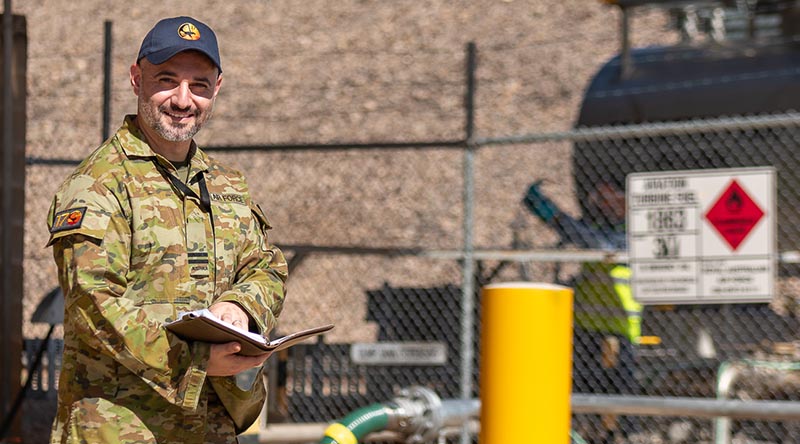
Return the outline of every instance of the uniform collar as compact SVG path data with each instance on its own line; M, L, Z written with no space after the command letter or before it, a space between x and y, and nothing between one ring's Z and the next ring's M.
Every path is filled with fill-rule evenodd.
M125 155L129 158L137 157L141 158L156 159L160 162L164 162L165 159L155 153L147 142L145 136L139 128L136 122L136 115L127 115L121 128L117 131L116 136ZM196 144L192 139L190 150L190 163L192 170L208 171L209 167L209 157Z

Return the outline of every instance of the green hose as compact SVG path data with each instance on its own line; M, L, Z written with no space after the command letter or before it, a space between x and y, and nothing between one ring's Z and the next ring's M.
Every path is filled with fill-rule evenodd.
M570 432L571 444L589 444L582 437L582 436L572 429Z
M333 423L326 429L325 434L319 444L356 444L365 436L370 433L377 431L384 430L388 424L390 409L383 404L375 404L353 411L337 422Z
M340 420L331 424L326 428L325 433L319 444L357 444L367 435L374 432L385 430L388 426L390 414L396 406L388 406L384 404L375 404L353 411ZM571 429L570 434L571 444L586 444L586 441L575 431Z

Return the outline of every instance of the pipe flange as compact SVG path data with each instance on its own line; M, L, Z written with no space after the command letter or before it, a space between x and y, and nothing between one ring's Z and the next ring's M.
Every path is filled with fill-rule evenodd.
M413 386L400 390L401 397L405 398L402 402L400 398L394 400L401 405L407 405L409 409L415 410L409 415L409 426L408 433L406 437L406 443L412 444L426 442L436 437L443 424L442 409L441 410L442 402L438 395L430 389L420 386Z

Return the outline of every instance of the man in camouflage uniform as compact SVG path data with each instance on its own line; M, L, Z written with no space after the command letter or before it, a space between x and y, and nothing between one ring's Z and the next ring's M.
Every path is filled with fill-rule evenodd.
M283 303L287 267L282 252L267 243L269 224L260 209L251 202L247 185L241 174L214 161L198 148L192 138L208 118L222 81L216 37L209 27L187 16L162 20L146 35L136 62L131 68L131 82L138 99L138 115L127 116L121 128L78 167L56 193L48 220L60 284L65 294L64 355L59 390L59 405L50 443L237 443L236 434L247 428L257 417L265 399L263 379L259 376L247 391L236 386L235 374L261 365L265 358L238 356L239 343L215 344L185 341L165 330L164 323L175 319L179 312L207 308L226 322L266 335L275 325Z

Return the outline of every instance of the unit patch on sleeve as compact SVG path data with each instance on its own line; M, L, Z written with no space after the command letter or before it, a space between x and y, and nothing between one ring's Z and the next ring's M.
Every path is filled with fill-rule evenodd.
M58 232L80 228L82 224L87 207L81 207L77 208L73 208L58 212L54 217L53 224L50 229L50 233L53 234Z

